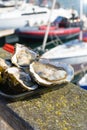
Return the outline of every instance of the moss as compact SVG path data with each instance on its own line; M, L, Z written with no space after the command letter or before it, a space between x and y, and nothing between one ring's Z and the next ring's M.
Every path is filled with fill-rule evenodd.
M41 129L40 130L77 130L82 130L86 127L87 115L87 92L72 84L67 84L53 91L47 92L41 95L37 94L39 95L30 98L30 99L23 101L15 102L7 105L12 109L16 112L16 113L33 126L39 126L37 127Z

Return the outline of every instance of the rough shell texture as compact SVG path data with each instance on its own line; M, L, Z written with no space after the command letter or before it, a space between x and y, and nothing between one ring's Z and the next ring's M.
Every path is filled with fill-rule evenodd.
M11 86L11 89L15 90L13 91L22 92L28 90L34 90L39 86L37 85L32 82L30 77L29 74L26 73L22 70L16 67L11 67L7 69L6 70L4 74L5 80L8 84L10 88Z
M32 79L33 77L35 81L40 85L48 86L52 86L58 84L60 84L68 81L66 81L67 73L63 68L55 67L55 66L50 64L46 64L35 61L36 62L34 62L30 64L30 73L32 77Z
M11 62L8 60L7 60L0 58L0 83L2 83L4 81L3 74L6 69L12 66Z
M35 60L38 55L39 54L37 54L33 51L27 47L21 44L16 43L15 48L15 52L11 59L12 63L18 67L23 66L28 66L29 65L31 61Z
M2 71L7 69L8 68L12 66L11 62L8 60L7 60L0 58L0 72L2 72Z

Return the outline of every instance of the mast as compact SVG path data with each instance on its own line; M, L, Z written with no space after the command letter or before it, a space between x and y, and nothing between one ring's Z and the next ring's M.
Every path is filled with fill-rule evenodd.
M55 6L56 0L53 0L53 2L52 6L48 20L48 23L46 31L43 42L42 47L42 51L44 51L46 44L48 36L50 26L51 22L51 18L53 10Z
M18 6L18 0L15 0L15 7L17 10Z
M80 0L80 19L82 22L83 10L83 0ZM80 41L82 41L82 36L83 38L82 34L83 36L82 32L82 28L81 26L80 37Z

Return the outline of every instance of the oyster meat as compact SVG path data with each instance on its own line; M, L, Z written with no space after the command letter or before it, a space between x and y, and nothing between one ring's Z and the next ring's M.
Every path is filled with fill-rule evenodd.
M4 74L5 80L8 84L9 87L15 91L20 92L22 92L28 90L35 90L38 86L39 85L35 84L31 81L31 76L30 78L29 74L26 73L22 70L16 67L11 67L7 69L6 70Z
M15 52L11 59L12 63L18 67L23 66L29 66L30 63L34 60L35 60L38 55L38 54L33 51L27 47L21 44L16 43L15 48Z
M68 82L66 81L67 73L63 68L60 68L53 65L39 62L37 61L35 61L31 63L30 66L30 70L29 70L32 77L32 79L33 77L35 81L40 85L47 86L51 86L65 82Z
M6 69L12 66L11 62L8 60L7 60L0 58L0 83L2 83L4 81L3 74Z

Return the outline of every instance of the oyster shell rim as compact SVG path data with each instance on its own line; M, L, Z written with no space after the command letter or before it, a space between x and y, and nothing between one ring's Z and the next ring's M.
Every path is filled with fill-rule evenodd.
M44 79L42 80L40 76L33 71L32 72L33 68L32 70L32 64L36 61L33 61L30 65L29 69L32 79L33 77L35 81L40 85L44 86L48 86L52 85L53 86L57 84L60 84L69 82L73 79L74 75L74 71L73 67L69 64L61 62L57 62L49 61L48 60L44 62L44 60L40 59L38 62L49 64L54 65L56 67L61 67L66 71L67 75L65 79L59 80L55 83L53 82L54 83L47 81L46 83L48 84L44 84L46 80ZM39 82L39 80L37 80L39 77L42 82ZM33 74L34 74L34 75L33 76ZM37 77L37 78L36 79L36 77Z

